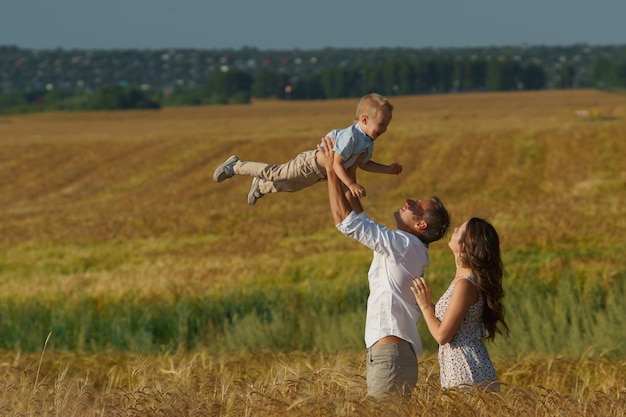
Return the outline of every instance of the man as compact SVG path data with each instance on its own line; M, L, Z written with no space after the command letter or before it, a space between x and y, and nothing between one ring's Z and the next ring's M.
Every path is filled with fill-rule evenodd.
M395 212L396 230L392 230L370 219L359 205L353 209L346 198L346 191L334 170L332 153L325 150L333 149L334 139L327 137L322 140L322 145L317 147L327 172L330 208L337 228L344 235L353 238L374 251L374 255L368 274L370 294L368 298L365 334L368 395L379 396L387 392L409 395L418 380L418 369L417 356L421 356L421 342L417 329L421 314L411 290L412 278L422 275L425 267L429 264L428 245L444 236L449 226L450 220L448 212L437 197L420 200L407 199L402 207Z

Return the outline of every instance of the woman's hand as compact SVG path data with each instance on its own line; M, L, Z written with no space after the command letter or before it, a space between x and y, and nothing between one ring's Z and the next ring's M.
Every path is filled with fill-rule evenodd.
M417 303L419 307L423 310L427 308L432 308L432 293L430 288L426 282L423 276L419 276L421 277L414 278L412 284L411 289L415 297Z

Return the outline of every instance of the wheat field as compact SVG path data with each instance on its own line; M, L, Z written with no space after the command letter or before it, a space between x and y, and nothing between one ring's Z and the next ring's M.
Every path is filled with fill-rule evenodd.
M346 352L328 356L311 353L295 353L287 354L263 352L216 357L202 352L189 354L141 356L118 354L91 356L76 354L56 354L42 359L37 355L2 354L0 412L6 416L277 416L529 416L623 416L626 409L626 390L623 382L626 375L626 361L582 358L578 360L525 358L493 360L502 381L502 393L491 393L474 390L440 390L436 357L425 357L420 362L420 377L410 399L393 396L376 399L368 397L365 386L364 362L360 353Z
M369 195L362 202L370 216L392 226L392 213L409 197L441 196L457 225L470 215L488 218L501 234L512 335L491 349L503 388L501 394L439 390L435 346L421 327L427 353L420 361L420 379L411 400L366 398L362 346L362 307L351 308L338 294L353 294L360 303L370 252L338 234L333 225L323 184L298 193L266 196L253 208L245 203L251 180L237 177L216 185L211 178L214 167L233 153L244 159L281 163L314 146L326 132L352 123L355 99L307 102L261 101L246 105L162 109L158 111L51 113L0 117L0 344L0 414L10 416L140 416L407 415L623 416L626 409L625 310L622 303L626 273L623 260L626 230L626 96L589 90L392 97L395 115L387 133L377 141L374 159L382 163L400 162L405 168L400 176L358 174ZM184 311L187 301L202 297L253 309L259 298L268 297L284 315L305 318L275 332L252 315L235 320L227 310L228 326L199 324L193 349L167 341L182 326L187 332L195 310ZM428 277L440 294L454 266L444 242L432 244ZM139 316L158 309L159 321L139 330L124 321L124 313ZM283 348L289 337L310 338L312 349ZM319 304L343 306L327 316L308 316Z

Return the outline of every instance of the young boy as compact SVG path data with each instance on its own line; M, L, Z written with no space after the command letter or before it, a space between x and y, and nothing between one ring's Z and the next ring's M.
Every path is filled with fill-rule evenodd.
M385 132L392 118L393 107L386 98L374 92L361 98L357 106L355 123L349 127L332 131L327 134L335 139L333 167L338 176L350 192L353 203L366 195L365 189L356 182L356 166L371 173L400 174L403 167L399 164L383 165L372 160L374 141ZM236 155L231 156L215 170L213 177L214 181L221 182L236 175L247 175L253 177L251 188L248 194L248 204L253 205L267 193L299 191L327 178L323 162L318 159L317 149L305 151L286 163L278 165L240 160Z

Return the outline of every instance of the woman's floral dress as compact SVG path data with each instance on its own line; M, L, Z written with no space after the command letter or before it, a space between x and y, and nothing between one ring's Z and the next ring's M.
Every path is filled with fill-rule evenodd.
M485 334L483 322L484 297L479 288L479 294L477 302L470 306L464 318L452 340L447 344L439 346L440 379L442 388L459 387L465 385L477 386L491 390L499 391L499 386L494 368L483 340ZM456 283L453 283L441 297L435 307L435 315L441 322L449 303ZM472 275L462 278L469 280L473 285L477 286L475 279Z

